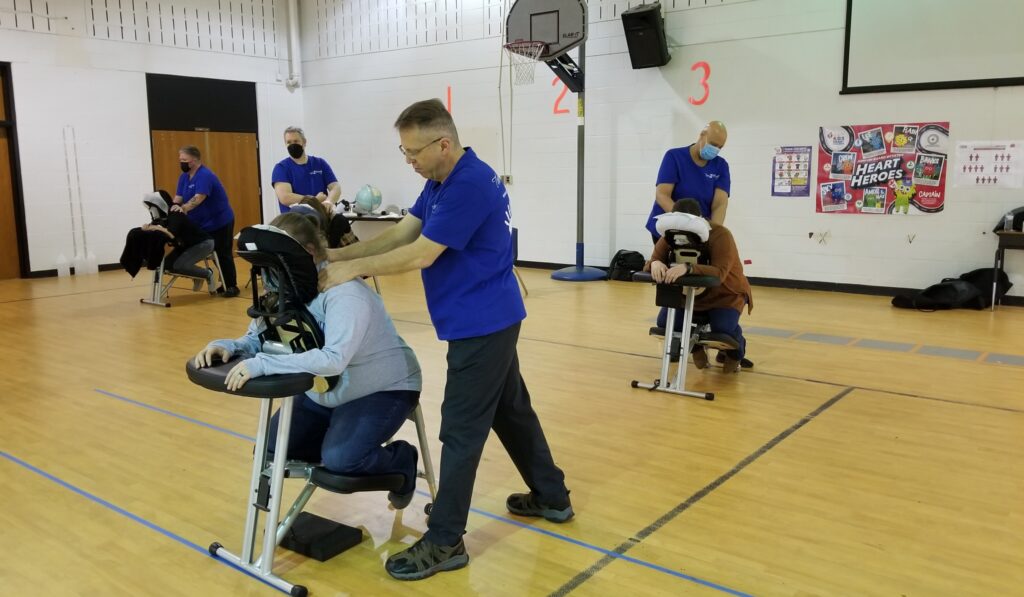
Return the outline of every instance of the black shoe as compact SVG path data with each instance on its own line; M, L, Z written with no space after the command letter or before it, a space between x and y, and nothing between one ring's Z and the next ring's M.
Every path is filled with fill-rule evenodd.
M397 511L406 508L411 501L415 493L418 461L418 453L415 447L400 439L392 444L404 443L413 452L412 476L406 475L407 480L402 490L396 491L389 491L387 497L390 503Z
M439 572L454 570L464 567L468 564L469 559L465 549L464 542L460 539L456 545L449 547L434 544L425 538L421 538L409 548L389 557L385 564L385 568L389 575L398 580L420 580L431 576Z
M566 504L562 506L545 505L540 503L533 492L525 494L521 493L512 494L507 498L506 507L510 513L522 516L541 517L551 522L560 523L568 521L575 515L567 496Z
M223 292L223 296L227 298L231 298L239 296L240 292L239 288L237 286L233 286L228 288Z
M740 365L742 369L749 369L754 367L754 363L745 357L740 360ZM718 351L716 358L716 362L719 364L725 364L726 358L725 351Z

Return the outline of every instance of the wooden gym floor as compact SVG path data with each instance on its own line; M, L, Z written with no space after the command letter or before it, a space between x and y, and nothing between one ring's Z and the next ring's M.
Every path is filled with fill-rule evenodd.
M388 509L383 493L339 496L317 491L308 509L366 530L363 543L326 564L282 552L276 572L320 595L827 595L1024 595L1024 309L927 313L893 310L885 298L757 288L754 315L742 319L755 369L735 376L691 369L690 387L717 392L714 403L629 388L629 381L657 377L659 344L646 334L655 312L652 287L618 282L575 284L552 282L545 271L523 270L530 292L520 346L521 366L558 463L566 472L577 517L566 525L518 519L504 513L505 496L524 487L497 440L489 442L480 468L466 542L472 559L469 568L412 584L393 582L382 569L383 559L415 540L425 530L422 494L401 514ZM0 282L0 363L0 595L272 595L281 593L205 554L214 539L235 550L240 544L257 404L192 386L183 373L184 360L212 338L238 336L246 325L246 298L224 299L178 289L171 310L137 304L148 293L147 274L133 281L122 271L90 277ZM384 298L400 332L416 351L425 370L424 408L431 436L436 437L444 376L444 350L429 323L417 274L383 279ZM431 443L436 465L441 445Z

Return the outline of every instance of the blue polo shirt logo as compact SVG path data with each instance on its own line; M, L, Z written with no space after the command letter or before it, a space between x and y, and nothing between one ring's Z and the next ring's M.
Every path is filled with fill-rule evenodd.
M449 341L483 336L503 330L523 320L527 314L512 268L511 215L508 192L493 170L468 148L443 183L429 180L409 213L422 221L422 236L447 247L431 266L421 271L429 312L439 339Z

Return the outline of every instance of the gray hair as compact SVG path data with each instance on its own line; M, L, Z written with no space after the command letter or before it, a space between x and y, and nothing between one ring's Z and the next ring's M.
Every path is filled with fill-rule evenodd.
M435 98L414 103L405 109L399 116L394 125L399 131L417 128L427 130L448 136L456 145L460 146L458 133L452 117L441 100Z
M297 126L288 126L284 131L283 135L287 135L289 133L294 133L298 134L301 138L304 143L306 141L306 137L302 128Z

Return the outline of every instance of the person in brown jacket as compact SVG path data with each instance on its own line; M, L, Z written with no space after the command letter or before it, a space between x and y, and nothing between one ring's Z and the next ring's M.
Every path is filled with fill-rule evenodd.
M712 332L728 334L737 340L739 348L725 352L724 371L728 373L737 372L744 358L746 342L739 324L739 319L745 305L749 314L752 309L751 287L743 272L742 264L732 233L724 226L710 222L710 232L704 250L710 264L681 264L670 266L671 249L664 237L658 240L651 258L644 267L657 283L671 283L683 275L691 274L718 277L722 285L707 289L695 298L695 312L704 314L709 322ZM674 203L673 211L701 217L700 204L692 199L683 198ZM692 354L695 366L702 369L708 367L708 358L703 346L697 345ZM658 326L665 327L668 312L664 308L658 316ZM682 317L676 319L677 326L682 326Z

